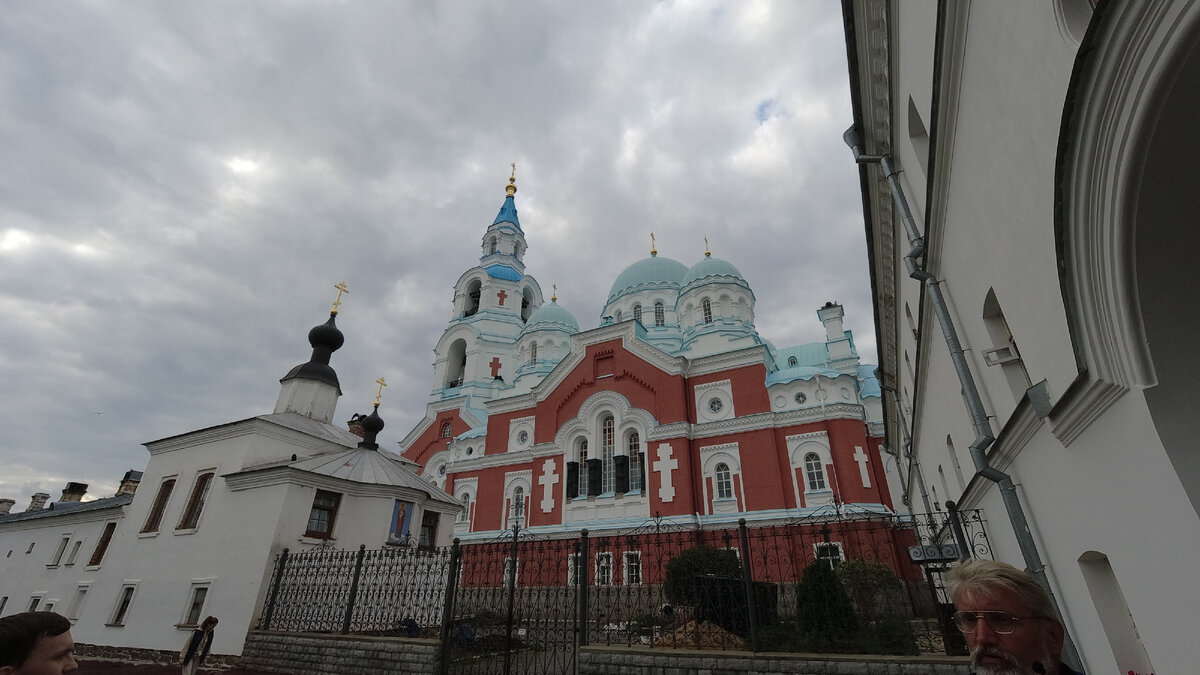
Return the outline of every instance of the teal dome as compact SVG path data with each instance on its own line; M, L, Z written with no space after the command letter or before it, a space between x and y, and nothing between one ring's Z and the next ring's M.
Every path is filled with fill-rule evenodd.
M578 323L573 315L567 310L558 305L553 299L544 304L532 313L527 322L523 332L531 331L536 327L563 330L572 333L577 333L579 329Z
M685 287L696 281L709 277L733 277L745 283L745 279L734 265L723 260L707 256L690 269L683 278L681 285Z
M608 298L609 303L624 292L646 286L670 285L678 288L688 269L685 265L673 259L653 255L629 266L618 276L611 288Z

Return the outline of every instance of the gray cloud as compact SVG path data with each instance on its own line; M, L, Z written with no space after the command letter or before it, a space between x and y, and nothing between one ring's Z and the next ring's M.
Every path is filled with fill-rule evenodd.
M518 206L529 243L528 271L587 327L595 326L612 281L623 268L647 254L652 230L662 254L690 265L702 258L706 235L715 255L738 265L756 292L759 331L779 347L821 338L815 309L826 300L840 300L866 361L875 357L857 172L839 137L851 120L840 18L836 3L697 1L650 3L234 3L130 4L17 2L0 13L0 223L0 433L0 495L23 501L35 490L57 494L67 480L90 482L92 495L111 494L123 471L145 465L143 442L272 410L280 376L309 355L305 332L325 318L338 280L352 287L337 321L348 338L333 360L344 390L339 417L368 409L381 374L392 384L384 393L385 442L395 442L421 417L432 380L432 347L449 318L453 283L478 260L480 239L502 202L509 162L517 162Z

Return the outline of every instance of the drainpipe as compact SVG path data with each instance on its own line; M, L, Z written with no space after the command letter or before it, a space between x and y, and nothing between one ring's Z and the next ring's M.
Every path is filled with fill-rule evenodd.
M898 460L903 459L910 463L910 476L915 478L927 514L932 514L933 510L928 495L919 461L912 453L912 441L899 397L895 389L889 386L883 387L890 394L899 418L899 427L902 437L902 452ZM909 494L907 482L903 482L904 493L901 500L911 508L911 495Z
M1048 594L1061 624L1062 617L1055 597L1011 476L990 465L985 451L995 440L982 400L967 362L938 279L918 265L917 261L925 252L924 240L917 228L896 171L889 155L867 155L863 153L861 138L853 125L843 134L843 140L851 149L857 164L879 163L887 179L892 197L912 248L904 259L910 277L919 281L927 290L932 308L944 335L976 435L968 449L978 475L997 484L1027 568ZM1076 669L1081 669L1082 663L1071 638L1064 628L1063 660Z

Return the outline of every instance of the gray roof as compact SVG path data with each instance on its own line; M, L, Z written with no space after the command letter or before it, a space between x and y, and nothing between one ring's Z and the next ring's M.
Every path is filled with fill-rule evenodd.
M52 502L48 508L34 511L26 511L4 515L0 515L0 523L7 523L25 521L42 518L124 507L134 499L132 494L97 499L87 502Z
M410 488L424 493L432 499L456 505L460 504L443 491L417 476L413 472L377 450L359 447L342 452L325 453L298 460L289 464L292 468L316 474L367 484L385 485Z

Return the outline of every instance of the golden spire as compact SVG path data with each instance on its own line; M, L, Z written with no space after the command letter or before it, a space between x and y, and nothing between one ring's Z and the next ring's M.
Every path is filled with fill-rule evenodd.
M386 382L384 377L381 376L376 382L379 386L376 398L373 405L377 408L380 404L382 392L383 387L388 386Z
M556 296L557 287L556 283L552 285L553 291L551 301L556 303L557 299L557 294Z
M655 241L655 236L653 232L649 233L652 241L651 256L657 256L657 253Z
M338 290L338 295L332 307L331 312L332 315L337 315L339 310L338 309L341 303L341 298L343 293L348 293L349 290L344 281L335 285L334 288Z
M516 167L515 163L510 164L512 168L512 172L510 176L509 183L505 188L507 196L513 196L517 190L517 187L515 183L515 171Z
M711 252L709 249L709 243L707 237L704 237L705 245L706 247L705 252L705 256L706 258L711 257Z

